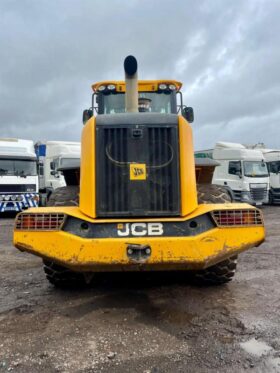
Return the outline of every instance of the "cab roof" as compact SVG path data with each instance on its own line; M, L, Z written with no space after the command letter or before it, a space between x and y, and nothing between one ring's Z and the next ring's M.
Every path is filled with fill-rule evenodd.
M141 92L154 91L158 91L158 88L159 84L172 84L176 86L176 91L179 91L182 86L182 83L178 81L174 80L170 80L166 79L167 80L139 80L138 83L138 91ZM104 85L106 86L110 84L112 84L116 86L116 92L125 92L125 82L123 81L101 81L103 82L98 82L93 84L92 87L93 91L96 92L100 86Z

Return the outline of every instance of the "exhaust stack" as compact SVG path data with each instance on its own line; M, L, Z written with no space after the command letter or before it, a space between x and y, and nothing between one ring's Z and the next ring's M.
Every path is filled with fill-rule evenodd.
M137 65L137 61L135 57L131 55L126 57L124 61L125 79L126 88L125 99L125 106L126 112L138 112L138 86Z

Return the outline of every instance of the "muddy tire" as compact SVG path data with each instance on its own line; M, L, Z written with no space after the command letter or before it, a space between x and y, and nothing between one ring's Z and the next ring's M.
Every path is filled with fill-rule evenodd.
M64 288L68 288L79 287L85 285L84 276L80 273L72 271L53 262L49 261L43 260L44 266L44 271L46 275L47 280L53 285L57 287ZM51 195L47 202L47 206L77 206L79 203L79 186L64 186L56 189Z
M203 270L193 272L193 278L195 283L201 285L221 285L226 283L230 281L234 276L237 264L237 255L232 257ZM206 184L201 184L197 186L198 204L213 204L228 203L232 202L232 198L227 189L223 187L218 185Z
M198 184L197 187L197 191L198 203L201 204L210 204L227 203L232 202L232 198L227 189L223 187L218 185L208 184Z
M79 186L64 186L66 187L61 187L54 190L49 199L47 202L47 206L78 206L79 202Z
M86 285L84 277L82 273L75 272L70 270L51 261L43 260L44 267L44 271L46 275L47 280L53 285L60 288L68 288L81 287Z
M229 282L234 277L237 265L237 261L238 255L229 258L206 269L201 270L195 272L194 277L195 284L207 286L216 285L221 285Z

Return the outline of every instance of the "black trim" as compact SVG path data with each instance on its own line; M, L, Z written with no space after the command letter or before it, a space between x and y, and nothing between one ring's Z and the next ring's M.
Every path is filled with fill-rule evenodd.
M0 184L0 193L20 193L24 192L28 193L32 193L36 192L36 184Z
M31 157L15 155L15 156L6 155L2 155L1 157L0 155L0 160L8 160L12 159L16 160L33 161L37 161L37 158L35 157Z
M123 224L125 230L126 228L125 223L92 223L76 218L68 216L62 230L77 236L90 239L97 238L95 239L118 238L124 238L166 237L183 237L194 236L215 228L216 226L211 217L210 214L204 214L186 221L174 222L145 222L146 224L151 223L161 223L163 228L163 234L159 235L151 235L137 236L130 234L127 236L119 236L117 232L119 224ZM133 221L127 224L139 223L141 222ZM140 227L141 230L147 228L143 227Z

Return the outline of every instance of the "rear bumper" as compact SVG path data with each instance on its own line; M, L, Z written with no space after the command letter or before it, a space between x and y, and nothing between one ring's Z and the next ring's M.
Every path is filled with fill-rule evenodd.
M38 207L39 203L39 194L37 193L17 193L15 194L2 194L2 199L0 202L0 212L6 212L10 211L19 212L29 208ZM14 201L12 198L14 196L18 197L19 200ZM4 200L5 197L9 197L8 201Z
M191 236L139 237L118 237L86 238L79 235L63 231L32 231L14 230L14 244L19 249L59 263L64 266L79 271L121 271L150 270L172 270L181 269L188 270L206 268L231 256L243 251L259 245L264 241L265 233L263 226L233 227L221 228L214 226L204 232ZM139 260L131 259L128 254L128 249L132 245L151 248L151 253L147 258ZM224 209L226 205L202 205L192 214L191 219L211 211L211 206L220 207ZM59 212L64 212L68 215L81 218L78 208L66 208L59 208ZM36 209L41 210L54 212L54 208ZM84 221L92 222L94 221L82 215ZM245 204L235 204L243 209ZM236 205L231 204L231 208ZM116 220L116 225L120 224ZM247 206L251 209L255 208Z

